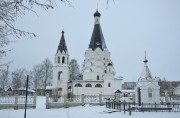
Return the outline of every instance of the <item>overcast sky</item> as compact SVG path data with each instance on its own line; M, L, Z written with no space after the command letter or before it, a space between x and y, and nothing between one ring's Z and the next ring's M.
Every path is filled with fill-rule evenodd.
M54 57L60 40L62 28L64 26L66 44L67 44L70 59L76 58L80 66L81 66L83 62L85 52L88 48L94 25L94 19L93 15L97 8L97 2L99 11L101 14L101 26L108 50L111 52L111 58L113 62L116 73L116 76L122 76L125 81L137 81L142 71L144 64L143 62L144 58L144 52L146 49L149 68L153 76L157 76L161 78L165 77L168 80L180 80L180 0L114 0L115 3L111 1L107 6L106 0L72 0L72 4L74 8L67 6L69 5L60 4L55 9L46 11L45 10L37 9L38 16L32 13L27 12L25 16L17 19L16 26L27 31L36 33L38 36L37 38L29 39L28 40L24 38L16 40L16 43L12 43L9 47L13 49L4 60L5 61L13 60L13 62L10 66L10 70L12 71L18 68L26 68L27 70L31 70L33 66L42 62L47 56L54 63Z

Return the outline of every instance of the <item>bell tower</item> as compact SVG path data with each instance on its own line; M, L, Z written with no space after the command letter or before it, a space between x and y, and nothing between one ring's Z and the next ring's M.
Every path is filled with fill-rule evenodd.
M53 87L58 90L59 94L65 95L66 93L67 95L67 86L69 78L69 56L66 44L64 35L64 31L61 31L62 35L58 46L57 51L55 55L54 63L53 72Z

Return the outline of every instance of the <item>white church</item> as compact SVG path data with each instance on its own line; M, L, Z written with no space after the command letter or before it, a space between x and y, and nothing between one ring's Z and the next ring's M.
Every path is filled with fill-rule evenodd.
M68 95L66 94L80 95L84 94L85 95L100 95L98 94L107 95L114 95L115 90L121 90L122 85L121 84L122 79L118 78L115 77L115 73L112 61L111 60L111 55L106 45L102 30L101 29L100 22L100 18L101 14L97 10L94 14L94 27L88 49L85 52L84 67L82 75L82 78L77 80L70 80L69 60L69 56L64 35L64 31L62 31L62 35L60 41L57 51L55 55L54 65L53 72L53 88L57 89L60 95Z

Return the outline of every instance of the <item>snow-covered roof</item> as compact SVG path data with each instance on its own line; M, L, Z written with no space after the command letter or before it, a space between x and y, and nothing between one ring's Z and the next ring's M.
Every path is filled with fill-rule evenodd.
M140 81L145 81L143 80L147 81L145 80L150 81L154 80L149 68L148 67L147 62L148 64L148 60L146 58L146 51L145 53L145 60L143 61L144 63L144 67L139 79L137 80Z
M135 90L121 90L122 93L135 93Z
M50 90L54 88L53 86L46 86L46 90Z
M180 86L177 86L176 89L180 89Z

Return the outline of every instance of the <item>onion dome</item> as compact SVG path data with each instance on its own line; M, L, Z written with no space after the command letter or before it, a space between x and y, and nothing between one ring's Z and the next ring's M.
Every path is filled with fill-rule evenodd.
M100 17L101 15L98 11L98 10L94 13L94 17Z

